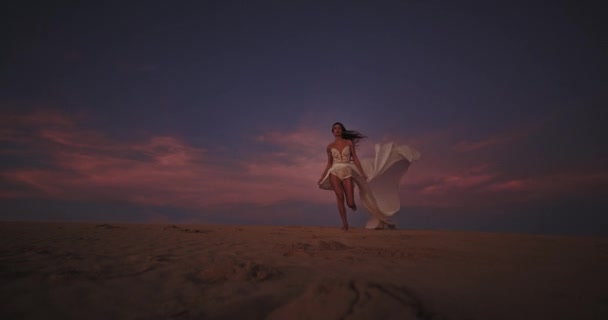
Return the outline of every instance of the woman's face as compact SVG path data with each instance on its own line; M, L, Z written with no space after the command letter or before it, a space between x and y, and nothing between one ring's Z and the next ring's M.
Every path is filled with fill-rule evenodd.
M334 136L341 136L343 132L341 125L337 124L335 124L332 129L332 132Z

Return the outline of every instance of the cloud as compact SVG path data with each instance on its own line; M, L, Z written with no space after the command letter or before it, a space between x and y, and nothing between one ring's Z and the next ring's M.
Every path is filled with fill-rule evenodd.
M150 205L166 205L193 208L207 208L219 205L241 203L267 204L285 201L309 201L321 203L332 201L331 195L318 189L316 182L325 164L322 146L318 145L318 134L305 129L287 134L276 132L263 133L256 141L261 146L270 144L279 147L278 151L257 152L240 159L228 159L229 150L224 149L216 154L204 148L191 145L185 141L173 136L150 136L137 141L127 141L110 137L100 132L82 128L78 120L65 113L44 111L32 114L11 116L18 121L6 122L1 139L12 144L13 148L10 153L15 157L35 154L50 161L52 165L48 167L29 166L2 170L0 176L13 187L2 193L3 197L20 196L72 199L107 200ZM27 190L19 193L9 191L17 186L27 186Z
M523 202L550 202L564 197L581 198L598 194L597 190L606 190L606 177L607 171L597 167L587 167L573 168L570 163L564 163L543 157L543 149L536 144L549 128L542 122L534 124L522 124L493 133L474 142L459 138L464 134L461 129L444 129L434 132L429 132L409 139L421 143L422 159L413 165L401 183L401 199L403 205L435 207L453 207L506 206ZM499 148L490 148L494 146L502 146Z
M496 176L489 174L481 174L479 175L472 175L462 176L454 175L442 177L438 182L428 186L424 187L421 191L422 194L436 194L449 192L450 190L457 189L467 189L472 188L492 180Z
M500 132L487 137L483 137L475 141L465 140L461 140L451 147L453 150L459 152L469 152L500 145L504 145L525 137L530 134L539 129L542 123L538 123L526 124L509 129L504 132Z
M6 115L1 119L0 140L5 145L0 154L5 157L18 160L15 165L3 167L0 172L0 198L7 199L25 197L71 200L85 200L123 202L139 205L168 206L192 209L208 209L243 204L268 205L284 203L334 204L334 193L318 189L316 183L327 161L324 149L331 140L327 131L301 125L284 132L275 130L260 133L249 140L249 151L234 158L232 146L224 145L220 148L194 145L179 137L168 135L152 135L126 139L120 139L99 131L86 128L86 117L51 111L39 111L30 114ZM422 158L412 165L400 185L402 204L426 207L449 206L470 207L482 205L503 205L520 201L548 201L552 198L577 195L596 194L600 189L605 192L608 179L606 172L569 170L562 173L514 170L513 162L503 163L504 153L496 152L479 154L468 152L519 139L525 139L525 135L499 132L475 143L454 148L453 141L459 137L449 130L424 132L407 138L413 148L422 150ZM360 145L360 158L371 156L372 140ZM515 146L503 152L526 153ZM404 141L397 132L390 138L400 143Z
M555 174L540 174L523 178L517 178L493 168L489 168L479 172L456 172L436 178L432 177L420 177L417 181L403 184L401 191L402 204L434 207L457 206L461 207L500 206L525 202L540 202L544 203L566 198L597 198L608 192L608 172L575 172Z
M487 186L485 191L492 192L502 192L523 193L525 197L565 196L582 192L586 194L591 194L595 193L600 194L608 190L608 172L571 172L565 173L551 174L528 178L517 179L502 181L498 181Z
M512 136L493 136L485 139L472 142L470 141L460 141L452 148L456 151L461 152L467 152L476 150L488 147L508 143L515 138Z

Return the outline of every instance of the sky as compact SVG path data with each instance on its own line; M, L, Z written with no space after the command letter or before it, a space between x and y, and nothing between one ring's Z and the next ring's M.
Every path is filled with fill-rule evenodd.
M319 189L316 183L326 164L325 146L332 141L331 126L337 120L369 137L358 146L359 158L371 158L376 143L391 142L408 145L422 154L399 183L401 210L393 217L399 228L608 236L608 154L604 137L608 94L608 48L600 2L530 1L521 4L511 1L394 1L199 1L91 2L65 1L49 3L16 2L7 6L3 20L0 84L0 220L69 221L341 226L334 193ZM368 216L364 209L348 213L351 226L362 227Z

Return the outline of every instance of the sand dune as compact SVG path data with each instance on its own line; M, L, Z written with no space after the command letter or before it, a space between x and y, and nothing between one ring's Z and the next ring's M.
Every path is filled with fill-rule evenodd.
M254 226L98 224L2 222L0 226L0 318L5 319L388 319L608 319L608 238L539 236L528 235L435 231L353 229L345 233L337 228Z

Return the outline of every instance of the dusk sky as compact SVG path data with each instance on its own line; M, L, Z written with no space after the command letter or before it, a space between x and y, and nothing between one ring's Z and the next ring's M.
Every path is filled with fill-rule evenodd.
M332 141L331 126L336 120L369 136L358 148L359 158L372 157L375 143L392 141L421 151L421 159L412 165L400 184L402 208L393 218L401 229L437 229L585 235L608 234L608 155L605 137L608 101L608 46L599 2L576 1L577 6L530 0L519 5L512 2L396 1L191 1L187 4L173 1L120 2L106 1L64 1L60 4L32 4L17 1L5 8L0 83L0 220L253 224L341 226L334 193L319 189L316 183L326 164L325 146ZM351 226L361 227L368 217L364 209L348 213Z

